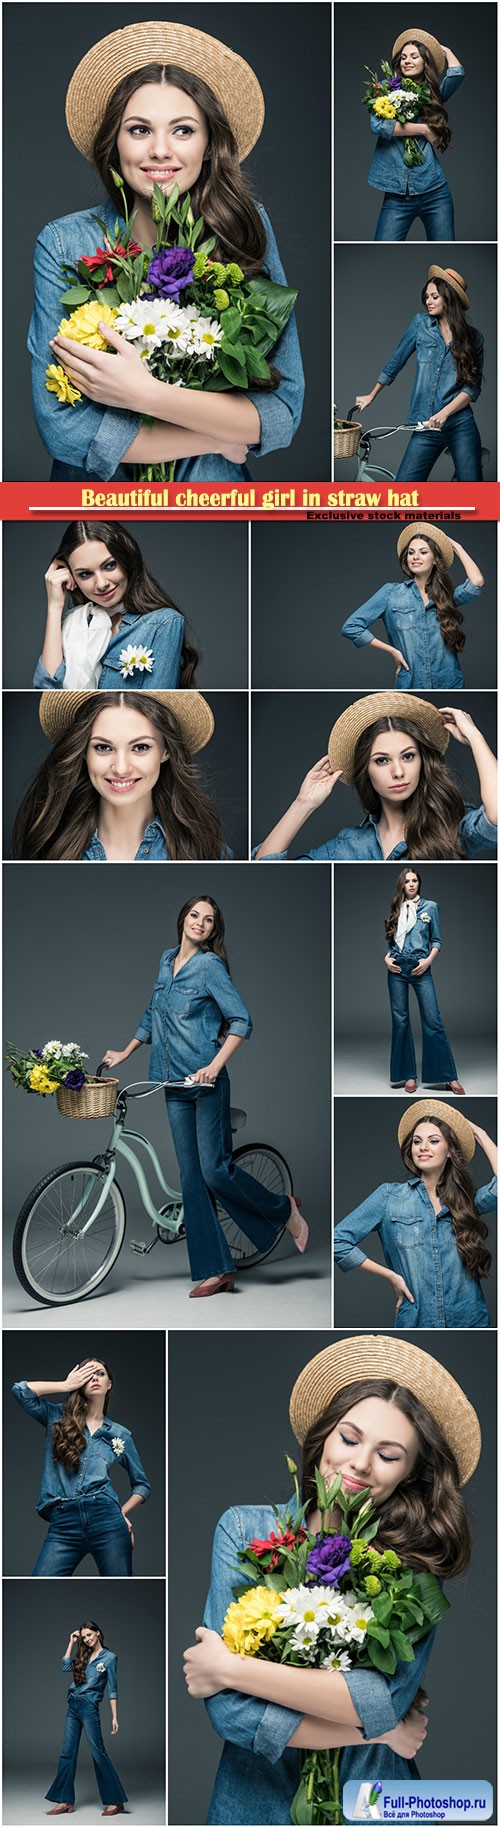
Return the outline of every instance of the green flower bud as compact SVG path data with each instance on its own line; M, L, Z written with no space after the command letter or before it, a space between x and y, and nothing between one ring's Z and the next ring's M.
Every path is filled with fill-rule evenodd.
M394 1571L401 1566L401 1561L398 1555L394 1551L388 1550L383 1552L383 1563L390 1571Z
M232 284L240 284L244 277L242 269L235 263L229 263L226 270L226 277L234 283Z
M358 1541L353 1541L351 1544L350 1556L351 1566L358 1566L364 1557L365 1552L365 1548L364 1544Z
M193 277L197 279L204 276L207 264L207 258L205 254L201 253L196 256L193 272Z
M214 262L210 261L210 276L215 285L219 286L223 283L226 277L226 268L222 263L217 261Z
M381 1583L377 1577L373 1575L370 1575L365 1578L364 1584L367 1595L371 1597L378 1595L381 1591Z
M192 209L190 204L186 217L186 224L189 228L193 228L194 224L194 217Z
M371 1570L374 1572L380 1568L383 1564L384 1557L377 1549L370 1547L367 1552Z
M217 309L222 312L226 310L229 306L229 295L224 289L216 289L214 293L214 301Z
M285 1455L287 1465L289 1473L293 1476L297 1473L298 1469L296 1464L290 1456Z
M163 209L160 205L158 200L153 193L150 206L153 220L157 224L163 221L164 213Z

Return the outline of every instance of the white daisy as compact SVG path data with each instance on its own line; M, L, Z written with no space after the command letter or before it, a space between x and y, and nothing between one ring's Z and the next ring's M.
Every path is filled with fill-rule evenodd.
M125 1444L123 1439L120 1437L112 1437L112 1443L113 1449L116 1455L120 1455L123 1453Z
M346 1651L333 1651L322 1660L320 1667L324 1669L345 1671L351 1667L351 1659Z
M124 678L130 677L137 670L141 672L152 672L154 664L153 652L143 646L130 644L121 651L119 656L120 670Z

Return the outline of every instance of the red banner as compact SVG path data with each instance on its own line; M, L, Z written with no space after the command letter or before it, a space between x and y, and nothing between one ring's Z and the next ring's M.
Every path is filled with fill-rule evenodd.
M272 516L284 520L388 519L427 518L500 520L500 484L421 483L417 485L369 484L362 486L345 482L296 482L292 485L251 482L230 484L156 483L53 483L37 481L0 484L0 518L7 520L65 519L118 516L147 519L151 515L173 519L194 518L261 519Z

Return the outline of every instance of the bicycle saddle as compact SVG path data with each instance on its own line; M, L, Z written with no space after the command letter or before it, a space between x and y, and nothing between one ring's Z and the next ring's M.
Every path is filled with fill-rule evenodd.
M246 1123L246 1117L247 1115L245 1111L236 1107L231 1107L230 1112L230 1120L233 1133L239 1129L244 1127Z

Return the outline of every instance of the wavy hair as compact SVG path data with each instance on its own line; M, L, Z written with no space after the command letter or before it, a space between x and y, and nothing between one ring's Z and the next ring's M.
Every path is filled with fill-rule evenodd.
M390 945L395 937L401 908L405 899L405 885L408 874L413 874L418 878L419 896L421 891L421 874L411 866L406 866L399 874L397 879L393 898L388 916L384 922L387 941Z
M200 900L211 905L214 915L214 926L211 933L199 949L204 952L210 951L220 958L229 973L229 965L225 942L225 926L223 916L219 906L210 894L201 893L197 896L192 896L183 905L179 912L177 919L177 931L179 946L182 942L184 923L187 916Z
M429 285L435 286L444 303L447 322L451 331L451 353L456 366L457 378L462 387L480 387L482 372L479 356L478 332L467 320L464 309L453 287L439 277L427 281L421 292L422 303L426 306L426 297Z
M463 630L463 617L455 601L449 572L441 553L433 540L428 535L421 536L429 547L433 561L426 588L434 603L441 632L445 644L452 653L462 652L465 646L465 634ZM414 578L407 561L408 546L400 559L401 568L406 577Z
M82 1387L71 1393L65 1402L63 1415L60 1421L52 1425L52 1454L53 1460L62 1464L68 1473L76 1473L80 1464L81 1456L86 1446L85 1430L88 1408L88 1400ZM98 1363L103 1365L113 1387L112 1372L104 1360L98 1359ZM111 1392L107 1390L103 1405L103 1414L107 1414ZM94 1361L90 1358L80 1361L79 1368Z
M424 66L423 78L426 82L432 97L432 102L419 108L419 116L431 129L436 136L437 146L440 151L445 151L451 143L451 131L449 126L448 115L441 96L439 74L435 60L429 48L418 40L411 38L406 41L416 45L422 58ZM401 46L401 50L392 61L393 72L403 83L404 77L401 67L401 56L405 47Z
M389 1378L359 1379L340 1390L308 1432L303 1446L302 1499L312 1511L317 1502L313 1468L319 1467L326 1438L350 1409L367 1398L376 1397L394 1404L411 1423L417 1435L418 1449L414 1466L389 1497L379 1505L380 1527L376 1539L377 1547L395 1550L407 1568L432 1571L443 1580L461 1574L467 1568L471 1550L469 1527L459 1487L459 1475L455 1457L439 1425L419 1399L406 1387Z
M75 1655L71 1663L74 1682L77 1687L84 1683L87 1669L90 1658L94 1653L91 1647L85 1644L80 1635ZM86 1620L79 1626L79 1634L85 1629L90 1629L98 1633L100 1644L104 1649L104 1634L95 1621Z
M442 1134L447 1144L449 1153L436 1187L436 1192L443 1204L448 1208L459 1255L469 1278L476 1280L487 1277L490 1273L492 1257L484 1242L488 1235L488 1227L476 1210L474 1184L466 1166L456 1134L443 1119L432 1117L431 1121ZM403 1163L413 1176L416 1170L412 1154L412 1146L415 1130L420 1126L416 1123L401 1149Z
M81 520L70 523L64 533L53 561L61 560L71 568L71 556L79 546L90 541L101 541L125 573L124 610L140 616L166 608L178 611L178 606L165 588L159 584L147 567L138 544L126 527L118 522L94 521L88 522ZM182 647L179 686L185 689L196 686L196 671L200 658L199 652L185 633ZM72 604L84 604L90 602L79 585L71 594Z
M370 779L368 770L374 739L379 735L392 730L403 732L417 745L421 756L421 772L415 791L405 806L405 839L409 858L455 861L463 856L459 838L459 826L465 810L463 799L450 777L439 752L426 733L410 719L390 716L380 718L360 735L356 745L353 767L353 781L365 810L380 819L381 799Z

